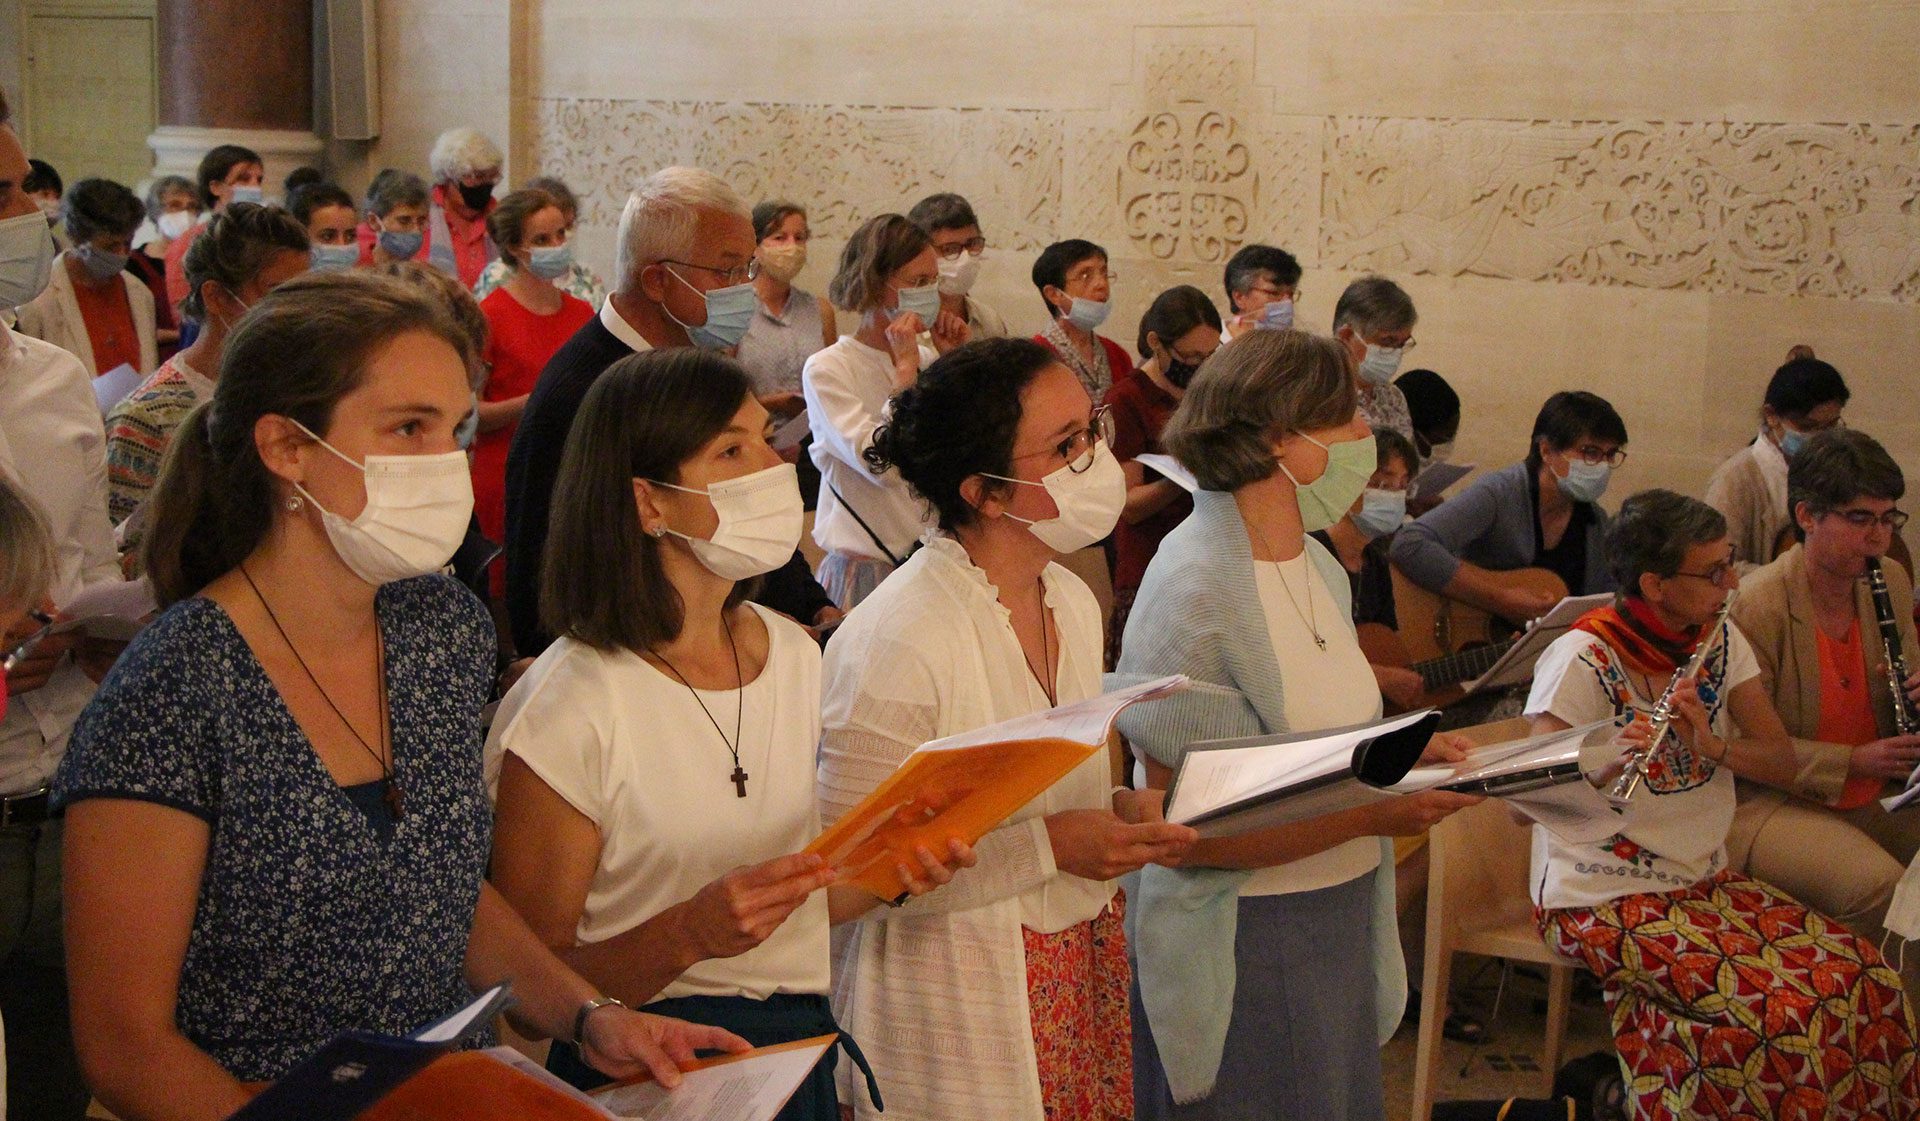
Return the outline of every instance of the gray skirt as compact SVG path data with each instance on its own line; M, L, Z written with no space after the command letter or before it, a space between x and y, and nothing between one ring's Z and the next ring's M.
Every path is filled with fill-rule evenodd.
M1372 956L1372 874L1311 892L1240 898L1234 954L1237 973L1231 1018L1214 1091L1209 1097L1183 1106L1174 1104L1135 981L1133 989L1133 1047L1137 1121L1382 1121L1384 1105Z

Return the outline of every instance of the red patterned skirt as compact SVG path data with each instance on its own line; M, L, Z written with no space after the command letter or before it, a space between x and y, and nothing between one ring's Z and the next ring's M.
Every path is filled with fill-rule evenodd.
M1050 935L1023 929L1028 993L1043 1107L1048 1121L1130 1121L1134 1114L1129 993L1131 979L1123 927L1125 894L1117 890L1109 906L1095 918Z
M1682 891L1626 896L1594 908L1561 909L1538 914L1546 941L1559 954L1582 961L1601 979L1634 1116L1649 1121L1685 1118L1843 1119L1909 1119L1920 1115L1920 1059L1901 983L1872 946L1767 884L1727 871Z

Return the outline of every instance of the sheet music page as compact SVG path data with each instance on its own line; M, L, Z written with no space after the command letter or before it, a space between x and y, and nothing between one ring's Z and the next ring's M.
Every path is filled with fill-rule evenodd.
M1532 621L1520 639L1485 673L1463 685L1468 695L1486 689L1521 684L1531 679L1533 666L1551 643L1563 634L1585 613L1613 601L1610 592L1590 595L1565 597L1539 619Z
M1417 767L1401 782L1387 789L1396 793L1414 793L1449 784L1478 781L1539 769L1577 763L1589 738L1615 726L1613 719L1603 719L1582 726L1490 745L1474 751L1459 764L1435 767ZM1612 738L1613 732L1605 731L1606 738Z
M1157 453L1145 453L1135 457L1135 461L1149 468L1191 493L1198 490L1197 479L1187 468L1169 455Z
M103 418L122 400L144 381L144 376L129 363L122 364L94 378L92 385L98 406Z
M1409 489L1411 496L1428 497L1442 493L1475 470L1475 464L1430 463L1413 481Z
M771 447L776 451L784 451L797 447L810 431L810 423L807 410L802 409L798 414L777 426L769 441Z
M132 581L104 581L89 585L60 607L64 619L52 628L54 634L83 628L97 637L128 641L142 628L144 619L157 610L157 601L150 580L142 577Z
M679 1088L669 1092L650 1080L594 1092L593 1099L615 1117L662 1121L767 1121L778 1113L835 1040L831 1035L711 1060L708 1065L687 1072Z
M1183 675L1172 675L1046 710L923 744L915 753L944 751L980 745L1027 740L1057 739L1096 745L1105 743L1114 719L1129 705L1171 695L1186 688L1189 680Z
M1184 824L1213 811L1250 797L1351 770L1354 749L1363 741L1412 725L1429 715L1423 710L1331 736L1284 743L1190 751L1183 757L1172 801L1166 808L1165 817L1171 823Z

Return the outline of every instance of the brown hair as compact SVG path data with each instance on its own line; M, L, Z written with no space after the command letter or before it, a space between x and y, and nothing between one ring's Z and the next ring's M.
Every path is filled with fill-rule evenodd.
M525 239L525 227L532 217L549 207L560 210L564 219L566 211L558 199L547 191L536 188L524 188L511 192L499 201L486 218L487 231L509 268L519 269L520 263L513 255Z
M48 593L57 573L51 530L43 513L27 492L4 475L0 475L0 612L17 611L38 607Z
M233 294L258 275L278 252L309 253L310 240L305 227L291 213L280 208L244 202L230 204L223 212L216 214L195 238L185 254L182 265L189 291L180 308L186 317L203 322L207 316L201 289L207 281L215 282Z
M726 427L753 390L749 374L733 360L696 347L640 352L617 361L596 380L582 402L571 427L553 491L551 519L541 568L540 615L543 628L599 649L642 651L674 640L684 625L684 604L662 568L659 541L642 531L632 483L636 478L678 484L680 465ZM737 581L725 604L729 609L750 596L759 581Z
M173 435L150 504L147 533L142 544L142 561L162 607L192 596L250 555L266 536L281 498L279 483L260 458L253 431L261 416L287 416L324 437L337 402L360 386L372 357L393 339L415 330L432 333L469 361L470 342L439 303L415 289L360 269L297 277L262 297L227 339L212 401L195 408Z
M367 270L373 274L392 278L410 286L438 302L471 342L468 360L470 382L476 393L485 384L488 372L483 356L490 337L490 324L471 292L454 277L419 260L405 260L373 266Z
M916 224L900 214L881 214L862 225L845 246L835 275L829 285L828 296L835 306L861 313L884 304L887 281L895 272L909 264L932 244L929 235Z
M1346 347L1332 338L1294 330L1258 330L1234 339L1201 365L1163 431L1161 440L1177 460L1193 472L1202 490L1230 491L1273 475L1277 467L1272 444L1283 434L1334 427L1349 422L1359 406Z

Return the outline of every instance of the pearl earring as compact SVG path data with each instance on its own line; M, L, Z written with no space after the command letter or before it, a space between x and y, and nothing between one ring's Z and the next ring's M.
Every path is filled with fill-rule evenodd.
M662 525L655 525L647 531L651 536L657 539L663 537L666 532L666 528Z

